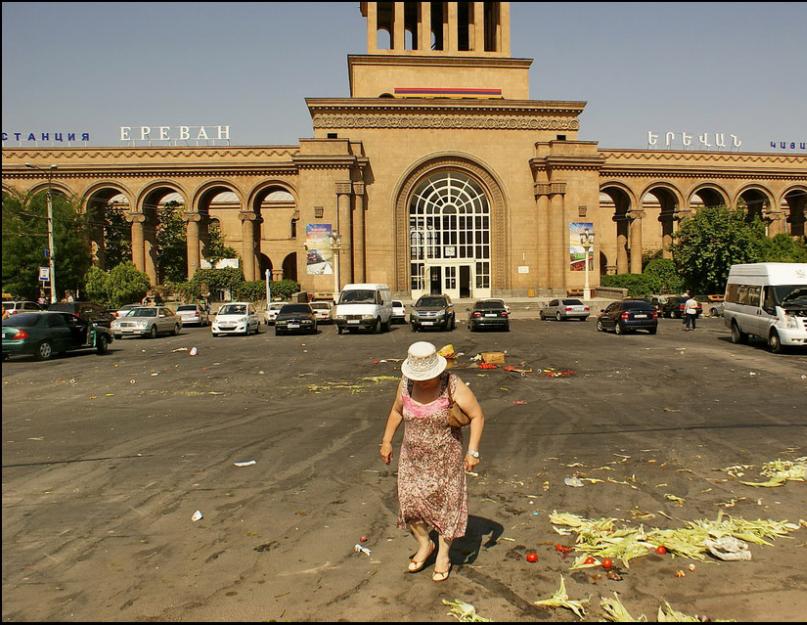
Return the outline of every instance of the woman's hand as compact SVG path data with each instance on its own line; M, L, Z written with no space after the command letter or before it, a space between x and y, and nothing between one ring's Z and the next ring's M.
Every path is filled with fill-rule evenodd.
M393 453L392 444L388 442L382 442L380 446L380 455L385 464L389 465L391 461Z
M480 460L479 458L476 458L468 454L466 454L464 459L464 463L465 471L469 471L473 470L473 468L479 464Z

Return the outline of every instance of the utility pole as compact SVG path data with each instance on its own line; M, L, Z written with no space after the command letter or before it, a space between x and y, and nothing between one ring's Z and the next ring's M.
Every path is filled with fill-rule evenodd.
M53 171L57 168L57 165L50 165L47 170L27 162L24 166L46 172L48 177L48 182L46 198L47 204L48 251L50 292L50 298L52 304L57 302L56 292L53 229L52 190L51 192Z

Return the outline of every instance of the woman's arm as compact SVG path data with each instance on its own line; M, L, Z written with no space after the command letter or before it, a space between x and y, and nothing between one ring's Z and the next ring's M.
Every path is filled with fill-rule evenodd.
M484 427L484 415L481 407L476 397L469 387L456 376L457 383L453 392L453 399L470 418L470 433L468 450L478 452L482 434ZM467 454L465 455L465 469L470 470L480 462L480 459Z
M393 405L389 415L380 447L380 455L385 464L390 464L392 457L392 440L399 426L403 419L402 412L402 390L405 379L402 379L398 387Z

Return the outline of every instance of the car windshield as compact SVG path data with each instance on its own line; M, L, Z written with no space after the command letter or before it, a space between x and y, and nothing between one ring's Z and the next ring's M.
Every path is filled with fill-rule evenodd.
M218 315L243 315L247 314L247 309L246 305L242 304L230 304L224 306L219 310Z
M564 305L583 305L583 303L578 299L564 299L563 302Z
M23 314L18 314L8 319L3 320L2 325L4 327L32 327L36 325L43 316L39 314L27 313L21 313Z
M330 309L330 305L328 303L322 302L313 302L315 303L311 303L311 307L317 309L323 309L327 310Z
M272 303L274 304L270 304L269 309L272 310L280 310L286 304L282 303Z
M138 317L157 317L157 308L136 308L129 312L127 316Z
M427 307L435 306L439 307L447 305L445 298L439 297L421 297L418 301L416 305L418 307L422 306Z
M807 307L807 288L803 285L790 285L786 286L775 286L774 289L776 301L780 302L780 305L792 306Z
M177 312L186 311L196 311L196 306L194 305L181 305L177 307Z
M392 303L393 307L404 307L404 305L401 301L395 300L394 299Z
M284 306L281 310L281 314L294 313L310 313L311 311L309 304L289 304Z
M488 300L486 301L480 301L475 304L475 309L480 310L504 310L504 303L499 300Z
M340 296L339 303L342 304L355 303L376 304L376 291L372 290L350 290L348 291L343 291Z

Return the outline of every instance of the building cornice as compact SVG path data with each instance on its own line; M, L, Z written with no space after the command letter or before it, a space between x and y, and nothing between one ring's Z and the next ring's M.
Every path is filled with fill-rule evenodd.
M306 98L306 102L312 115L322 112L377 113L407 113L414 114L430 112L467 114L471 112L509 114L518 113L563 115L576 116L583 112L587 102L583 101L558 101L490 99L420 98Z
M453 67L529 69L533 62L533 58L514 58L495 56L478 56L471 52L458 52L457 56L433 55L427 55L417 52L410 54L386 54L364 55L348 55L348 68L357 65L368 65L372 66L385 65L398 67L402 66Z

